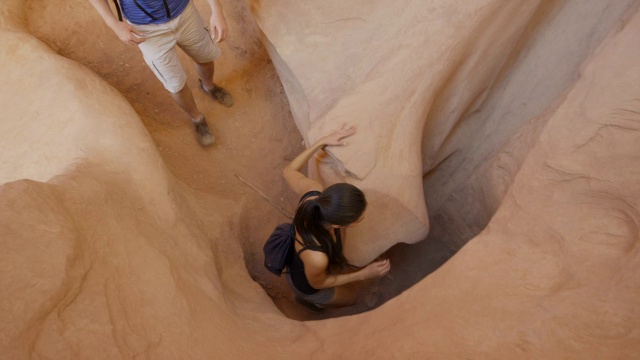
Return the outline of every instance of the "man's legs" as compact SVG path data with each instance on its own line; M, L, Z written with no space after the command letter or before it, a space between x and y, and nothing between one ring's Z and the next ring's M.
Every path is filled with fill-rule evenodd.
M215 66L213 61L220 56L221 52L219 48L213 41L205 23L200 16L195 7L189 4L181 16L179 26L177 32L177 45L194 61L196 71L200 78L200 88L217 102L228 108L234 104L233 98L227 90L215 84L213 80Z
M213 79L215 68L214 61L204 63L199 63L195 62L195 67L200 79L202 84L206 90L211 90L214 86Z
M200 89L207 93L216 101L226 107L231 107L234 102L233 98L227 90L215 84L213 80L215 66L213 61L210 62L202 63L195 62L196 70L200 78Z
M198 120L203 116L201 112L197 109L192 93L187 85L185 84L182 89L175 93L171 92L170 93L174 101L191 117L192 121Z
M215 140L202 113L197 108L192 93L187 85L185 84L182 89L175 93L171 92L170 93L173 99L191 118L197 134L199 143L203 146L207 146L213 144Z
M226 106L231 106L233 100L227 91L213 84L214 61L220 54L220 50L214 43L205 27L204 23L193 4L189 3L184 12L174 19L166 23L136 26L145 36L146 40L140 44L139 48L143 53L146 62L171 95L173 99L191 118L195 126L199 142L203 145L209 145L214 141L203 115L197 108L192 93L186 84L186 74L180 63L175 46L180 46L196 63L196 69L201 79L202 89L209 94L217 101Z

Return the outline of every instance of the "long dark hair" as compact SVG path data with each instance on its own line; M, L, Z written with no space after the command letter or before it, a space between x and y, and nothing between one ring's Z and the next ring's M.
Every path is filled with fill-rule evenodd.
M296 231L301 237L306 247L320 246L329 259L329 268L334 269L348 264L342 253L342 244L338 241L334 242L330 232L325 228L326 224L343 226L348 225L360 219L367 205L365 197L362 191L353 185L345 183L338 183L328 187L315 199L307 201L299 205L293 220Z

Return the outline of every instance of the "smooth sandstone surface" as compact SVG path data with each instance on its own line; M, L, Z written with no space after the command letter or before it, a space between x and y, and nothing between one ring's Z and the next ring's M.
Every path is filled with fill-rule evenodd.
M475 130L467 112L487 116L480 89L497 79L505 79L487 99L507 92L511 74L523 74L527 66L504 67L504 63L526 61L500 56L532 45L521 37L548 23L565 9L552 1L521 4L487 1L461 5L448 2L408 2L391 7L379 1L352 8L337 3L252 1L253 12L286 91L296 124L307 143L347 119L358 125L358 135L311 172L328 183L345 177L365 188L375 206L348 249L354 259L365 262L398 242L422 241L428 230L429 184L466 161L479 171L466 170L468 175L495 179L497 210L486 227L441 268L380 307L364 314L312 322L298 322L284 316L250 275L251 246L241 239L254 227L266 229L271 225L245 219L269 208L241 185L225 185L224 178L214 184L230 192L204 190L206 184L185 176L190 160L188 131L150 127L143 111L83 65L57 54L27 30L54 31L30 22L23 0L7 0L0 5L1 82L0 157L0 352L7 358L291 358L632 358L640 352L640 253L640 100L640 18L635 1L604 8L603 28L594 27L580 57L567 49L571 73L556 84L558 96L530 110L533 115L499 136L472 161L450 149ZM245 167L256 160L252 152L232 151L223 143L217 150ZM514 147L512 165L503 178L493 177L491 167ZM282 159L266 160L256 166L260 175L278 177ZM570 2L591 23L599 7L593 3ZM460 179L433 197L441 204L467 183ZM262 92L242 88L240 98L259 108ZM219 124L220 137L231 144L235 124ZM475 191L467 190L469 202L483 196L492 182ZM279 148L276 157L291 157L295 149ZM378 234L368 247L361 246L365 234ZM258 140L263 147L281 143L286 134L274 141ZM224 7L241 14L240 6L222 2ZM171 136L187 137L171 149ZM253 127L278 126L267 119ZM265 188L270 197L283 189ZM239 42L237 54L251 46ZM176 158L166 148L185 153ZM240 172L242 167L232 163L231 171Z
M457 250L484 227L497 208L540 128L579 76L579 67L606 35L634 12L638 2L621 1L614 4L597 1L541 1L511 2L487 0L468 3L445 1L398 1L392 5L378 1L344 2L254 1L254 12L288 96L294 118L308 144L341 123L353 124L359 129L346 148L331 149L332 157L310 165L316 176L328 182L347 181L362 187L372 201L362 226L355 228L345 251L354 263L364 265L398 242L412 244L424 239L431 228L434 240L445 241L451 249Z
M640 264L638 207L640 199L640 118L638 49L632 46L640 29L640 17L636 14L623 30L607 41L584 67L580 79L549 120L522 166L498 211L485 230L471 241L446 264L428 278L375 311L362 316L321 323L324 329L341 329L357 335L349 338L334 336L328 340L339 348L341 344L353 355L361 353L379 354L367 346L353 346L375 338L376 349L395 349L391 353L398 358L428 356L437 357L544 358L634 358L638 354L640 309L636 300L640 292L639 268ZM368 321L366 332L355 330L366 315ZM406 338L393 336L400 333L406 334Z

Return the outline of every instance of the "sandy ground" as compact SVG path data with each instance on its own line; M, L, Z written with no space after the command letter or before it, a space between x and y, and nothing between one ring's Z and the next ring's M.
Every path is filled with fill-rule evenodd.
M187 56L180 51L181 60L188 75L187 85L192 89L197 105L207 118L216 139L216 145L202 149L196 141L194 132L187 115L176 105L145 63L139 51L133 47L122 44L104 24L88 2L33 1L28 4L28 19L30 31L60 54L84 65L97 73L124 95L140 116L172 174L193 189L206 193L235 194L245 199L247 219L243 219L245 236L240 242L245 254L246 265L253 276L271 290L280 308L289 309L278 280L262 271L260 247L266 232L278 222L287 220L248 184L258 189L277 205L290 211L295 197L284 185L279 170L299 152L303 150L302 140L293 123L287 101L277 75L258 39L258 33L251 23L247 22L246 6L239 2L227 2L223 4L230 28L230 37L220 45L224 55L216 61L215 81L230 90L236 100L233 108L225 108L215 103L197 89L197 75ZM206 4L195 2L205 17L208 10ZM223 207L216 211L225 212Z

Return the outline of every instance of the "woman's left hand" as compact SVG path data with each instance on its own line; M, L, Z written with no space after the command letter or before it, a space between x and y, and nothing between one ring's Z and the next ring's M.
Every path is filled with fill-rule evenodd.
M329 146L343 146L347 144L347 143L341 140L354 134L356 130L354 126L348 126L345 124L340 127L339 129L335 130L330 134L325 136L321 139L324 145Z

